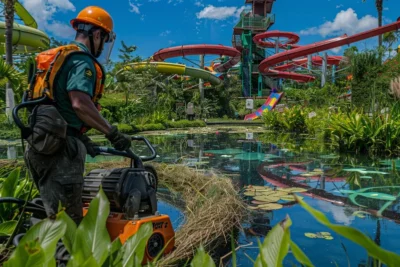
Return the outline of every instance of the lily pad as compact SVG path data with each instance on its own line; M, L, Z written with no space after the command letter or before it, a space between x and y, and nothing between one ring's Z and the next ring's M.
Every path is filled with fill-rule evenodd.
M260 205L258 207L259 209L264 210L277 210L283 208L283 205L274 203L268 203L270 204Z
M317 238L317 235L313 233L305 233L304 235L309 238Z
M290 190L292 193L296 193L307 192L308 190L304 188L298 187L292 187L294 188L290 188Z
M231 155L221 155L222 158L231 158L233 156Z
M272 202L260 201L256 200L252 200L251 203L257 205L263 205L271 203Z
M316 233L305 233L305 236L311 238L315 239L316 238L324 239L328 240L332 240L334 239L329 232L318 232Z
M254 197L254 200L262 201L270 203L279 201L280 197L278 196L258 196Z
M370 214L368 212L362 211L355 211L352 215L359 218L363 218L362 219L366 217L365 213L366 214Z
M253 186L249 185L251 186L246 187L246 190L269 190L267 191L272 190L272 188L265 186Z
M247 209L252 210L258 210L258 207L256 206L247 206Z
M284 196L288 195L288 192L282 191L270 191L269 193L268 191L268 196L277 196L281 197L279 196Z
M329 236L332 235L328 232L319 232L320 235L325 236Z

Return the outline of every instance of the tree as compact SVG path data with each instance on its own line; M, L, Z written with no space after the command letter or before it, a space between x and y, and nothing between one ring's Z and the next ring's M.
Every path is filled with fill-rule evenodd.
M398 41L399 37L398 33L393 31L392 32L388 32L383 35L383 42L387 44L387 49L389 52L389 59L391 56L391 52L393 51L392 47L394 43Z
M375 0L375 3L378 14L378 26L380 27L382 26L383 18L383 0ZM382 37L382 35L379 35L379 47L381 47L383 42ZM362 0L362 2L366 2L366 0Z
M15 0L5 0L5 7L4 12L6 28L5 31L5 35L6 57L6 63L11 66L13 65L13 41L12 43L13 35L14 12ZM8 116L11 123L11 113L15 105L14 93L11 82L7 82L6 89L6 113Z
M119 49L120 55L118 56L122 61L123 63L127 63L137 61L139 61L138 58L139 60L138 56L133 56L132 53L136 51L137 47L134 45L129 46L125 44L123 40L121 42L122 48Z

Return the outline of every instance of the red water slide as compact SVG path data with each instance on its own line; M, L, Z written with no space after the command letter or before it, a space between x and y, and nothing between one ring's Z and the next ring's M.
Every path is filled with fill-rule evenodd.
M296 34L291 32L273 31L261 33L254 36L253 41L258 45L262 47L269 48L276 48L277 44L281 49L296 49L304 47L296 44L301 38ZM293 61L284 65L276 66L272 69L268 69L264 74L281 78L294 80L298 82L310 82L316 79L314 78L316 77L307 75L294 73L295 72L286 72L286 70L296 67L307 67L308 62L308 58L302 58ZM327 65L338 65L342 58L338 56L329 56L327 59ZM323 58L319 56L315 56L311 58L311 64L322 66ZM275 41L262 41L269 38L284 38L288 40L284 41L279 41L278 45ZM280 63L284 61L278 62Z
M300 47L280 53L279 53L267 58L260 63L259 68L260 73L268 74L275 65L288 60L292 60L301 57L335 48L353 43L389 32L399 30L400 28L400 17L396 22L380 27L357 34L350 36L345 35L335 38ZM257 34L254 38L255 43L258 35ZM260 35L257 40L257 42L260 38ZM269 33L267 32L262 34Z
M224 56L229 56L230 60L213 68L217 72L225 72L235 65L239 62L241 58L241 52L234 48L221 45L181 45L183 46L178 46L162 49L156 52L153 56L153 60L158 61L163 61L166 59L176 57L182 57L190 55L206 55L208 54Z

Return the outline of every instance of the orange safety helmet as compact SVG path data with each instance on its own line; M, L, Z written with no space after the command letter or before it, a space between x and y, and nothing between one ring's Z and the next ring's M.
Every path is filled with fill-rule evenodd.
M94 25L101 28L107 32L108 33L112 32L113 30L113 21L111 17L108 12L101 8L96 6L90 6L85 8L78 14L76 18L71 20L70 22L72 27L76 30L77 29L77 25L79 22L82 23L86 23Z

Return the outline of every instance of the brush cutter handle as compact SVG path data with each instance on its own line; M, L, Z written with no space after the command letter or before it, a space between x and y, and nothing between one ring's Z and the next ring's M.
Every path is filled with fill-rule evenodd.
M96 153L100 154L105 153L114 155L123 156L131 159L135 161L135 165L138 166L142 165L141 162L148 161L155 159L157 154L154 148L146 138L139 136L132 136L131 139L134 140L140 141L144 141L149 149L150 149L152 154L149 156L140 156L140 157L133 153L133 151L129 149L126 151L120 151L113 148L107 147L103 147L99 146L95 148Z

